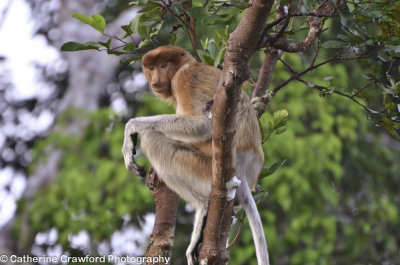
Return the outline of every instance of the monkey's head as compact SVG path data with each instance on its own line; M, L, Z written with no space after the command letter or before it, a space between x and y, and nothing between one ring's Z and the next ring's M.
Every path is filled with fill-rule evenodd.
M155 95L165 99L172 95L171 86L171 81L175 74L179 68L187 63L192 62L196 62L196 60L191 56L189 52L182 48L177 46L162 46L148 52L144 55L142 59L142 63L145 75L148 82L151 88Z

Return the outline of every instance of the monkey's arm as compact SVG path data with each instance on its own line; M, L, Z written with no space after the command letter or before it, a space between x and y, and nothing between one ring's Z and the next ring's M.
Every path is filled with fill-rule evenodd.
M137 134L142 134L147 131L157 131L163 134L167 137L181 142L192 143L197 143L206 141L211 139L211 120L202 115L179 115L173 114L171 115L162 115L147 117L134 118L128 121L125 128L124 142L122 150L126 167L131 172L139 176L145 176L145 172L143 168L137 165L134 159L134 155L136 154L136 142Z
M140 134L146 130L152 130L160 132L169 138L187 143L198 143L207 141L211 139L211 120L203 115L180 115L173 114L169 115L159 115L155 116L134 118L128 121L125 130L125 139L131 134L136 132L136 133Z

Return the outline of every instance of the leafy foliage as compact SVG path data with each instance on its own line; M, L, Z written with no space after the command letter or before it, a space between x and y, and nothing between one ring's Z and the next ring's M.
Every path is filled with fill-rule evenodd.
M382 143L382 136L377 134L359 106L344 101L339 97L320 97L305 85L292 83L270 102L270 110L261 117L262 121L273 121L274 115L269 113L282 113L281 107L291 114L284 133L268 139L263 145L265 154L265 170L279 166L286 161L276 172L261 180L260 190L269 192L258 208L262 217L272 264L366 264L370 262L377 264L391 261L396 263L398 259L396 252L399 248L395 219L399 214L397 203L400 198L396 192L399 166L400 152L398 148ZM237 245L230 252L230 264L257 264L250 230L246 222ZM312 81L322 80L327 75L333 76L338 85L345 87L355 84L350 77L350 69L357 66L351 63L348 67L340 64L325 66L312 74ZM284 58L294 67L301 67L303 63L298 55L287 54ZM278 64L276 69L275 84L287 78L284 65Z
M64 250L70 249L69 235L77 234L81 231L87 231L93 241L99 243L110 238L115 231L121 228L123 223L129 218L133 224L138 225L139 218L152 204L152 198L150 190L136 177L126 171L121 154L124 126L110 110L105 109L89 114L84 114L79 110L71 110L63 114L58 123L59 128L39 144L35 150L35 160L40 160L50 147L63 150L61 162L57 178L53 184L40 190L36 195L33 204L29 210L30 226L33 231L40 232L46 231L52 228L56 228L59 236L56 243L60 244ZM86 120L87 125L82 135L76 137L66 134L69 122L74 119Z
M82 43L69 42L64 44L61 49L65 51L74 51L90 49L105 50L110 54L121 55L134 55L121 60L126 63L139 60L145 51L160 44L185 44L184 37L187 32L196 56L202 61L213 66L222 67L227 41L229 34L236 26L243 10L247 8L250 4L239 1L216 0L203 2L199 1L191 1L190 5L165 1L141 0L130 2L127 8L134 7L138 8L138 13L129 24L121 27L124 31L123 36L119 37L107 35L104 31L106 26L103 17L98 14L89 17L80 13L73 14L74 17L91 26L108 38L106 42L99 41ZM386 72L390 71L393 66L393 61L400 57L400 21L396 15L400 9L400 2L387 0L369 1L357 0L359 1L345 1L336 7L337 12L325 24L332 25L332 34L322 34L316 56L320 48L326 50L326 54L335 53L335 60L363 60L362 63L370 66L364 76L369 84L368 89L384 86L392 79L392 84L398 82L398 78L388 76L381 71L386 68ZM400 125L399 120L400 106L391 89L382 89L383 103L376 104L366 96L366 86L346 94L344 89L333 85L327 86L305 81L322 96L338 94L349 98L364 108L370 119L387 130L394 137L400 139ZM282 29L288 41L300 41L305 38L306 31L309 27L305 14L312 11L319 5L318 1L307 0L302 2L302 8L307 11L299 15L300 6L295 8L290 5L289 11L297 16L291 20L290 27L283 28L280 24L267 30L267 34L279 34ZM112 40L120 42L122 45L111 48ZM132 36L140 36L139 42L133 40ZM292 3L282 0L280 5ZM197 46L197 42L201 42L201 50ZM378 68L373 66L379 64Z

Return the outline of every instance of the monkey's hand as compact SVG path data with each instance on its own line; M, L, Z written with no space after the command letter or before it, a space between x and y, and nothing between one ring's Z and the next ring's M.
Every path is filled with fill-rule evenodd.
M125 136L122 152L124 157L125 165L128 170L129 171L138 176L145 177L146 173L145 169L137 164L133 156L137 153L136 152L137 139L138 133L136 132L126 135Z

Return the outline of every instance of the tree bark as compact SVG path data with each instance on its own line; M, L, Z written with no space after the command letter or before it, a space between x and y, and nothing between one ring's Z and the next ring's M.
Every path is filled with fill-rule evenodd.
M151 169L146 180L146 185L154 191L152 192L156 207L156 215L153 230L150 236L150 243L146 250L145 256L150 257L155 257L159 256L164 257L171 257L173 245L174 245L174 237L176 222L176 218L179 200L178 195L168 188L162 180L158 178L154 169ZM160 262L159 265L163 265L167 263ZM148 263L149 265L154 263Z
M260 73L258 78L257 83L252 95L253 100L255 98L264 96L268 90L270 86L272 79L272 75L278 61L282 54L282 51L274 47L272 47L266 51L266 56L264 59L263 64L260 69ZM279 20L285 18L285 14L283 6L280 6L276 1L275 3L276 15L276 19ZM267 104L252 104L259 119L264 112ZM283 27L286 28L289 22L288 19Z
M257 83L252 95L252 98L255 98L264 96L270 86L272 79L272 75L275 68L277 62L281 55L281 51L273 47L266 51L266 56L264 59L262 67L260 69L260 73L258 78ZM265 104L252 104L255 110L258 118L264 113L266 106Z
M233 201L226 201L226 183L235 175L236 157L236 115L238 102L242 83L249 77L248 60L257 48L263 28L269 15L274 0L253 0L250 7L246 10L237 28L230 36L228 41L223 72L214 101L214 110L212 124L213 158L212 164L213 174L213 180L207 220L203 234L204 238L199 256L200 264L225 264L229 258L226 248L226 244L232 213Z

